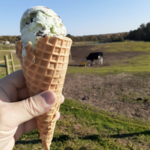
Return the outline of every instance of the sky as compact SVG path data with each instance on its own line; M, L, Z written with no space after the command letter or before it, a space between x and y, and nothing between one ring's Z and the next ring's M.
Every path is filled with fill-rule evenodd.
M67 33L75 36L92 35L107 34L112 33L129 32L129 31L137 29L142 23L147 24L150 20L150 0L24 0L26 1L18 0L11 0L3 1L5 0L0 0L0 19L1 17L0 26L0 36L9 35L21 35L20 30L20 20L22 16L26 9L31 7L38 6L45 6L51 9L60 16L63 22L67 29Z

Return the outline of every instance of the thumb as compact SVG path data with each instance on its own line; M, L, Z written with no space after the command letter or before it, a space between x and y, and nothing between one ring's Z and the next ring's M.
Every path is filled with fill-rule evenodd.
M9 103L10 105L9 112L11 112L11 116L8 117L13 117L15 120L15 126L17 126L24 122L25 122L32 119L45 113L49 110L55 105L56 101L56 96L54 92L50 91L46 91L39 94L22 101L14 103Z

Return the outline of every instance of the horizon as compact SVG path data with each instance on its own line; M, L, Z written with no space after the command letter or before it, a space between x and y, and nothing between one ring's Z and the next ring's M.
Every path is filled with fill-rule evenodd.
M117 0L113 1L109 0L103 1L99 1L93 0L92 2L84 0L80 1L78 0L69 2L69 0L66 0L66 4L60 0L56 1L58 2L50 1L46 0L42 2L38 0L34 0L30 1L28 0L22 3L21 1L16 2L9 0L6 2L2 1L0 7L0 13L2 14L1 19L3 20L0 26L1 27L0 36L16 36L21 35L20 30L20 20L23 14L26 10L28 8L36 6L45 6L53 10L60 16L65 25L67 29L67 34L70 34L74 36L81 36L96 35L113 34L126 32L130 32L132 30L136 30L142 23L146 24L150 21L149 16L150 12L149 7L150 1L146 0L141 1L137 0L130 1L128 0L124 2ZM17 7L17 9L13 8ZM7 11L5 11L7 7Z

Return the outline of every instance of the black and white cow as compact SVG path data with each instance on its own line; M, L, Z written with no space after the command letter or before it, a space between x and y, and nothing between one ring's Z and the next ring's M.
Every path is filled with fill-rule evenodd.
M94 64L94 60L98 60L98 64L104 65L103 64L103 53L101 52L92 52L94 53L90 53L86 58L87 62L89 59L92 63L93 64Z

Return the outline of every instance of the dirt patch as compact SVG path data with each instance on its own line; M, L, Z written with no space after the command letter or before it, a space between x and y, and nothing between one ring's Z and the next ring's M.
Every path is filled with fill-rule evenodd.
M82 75L78 74L74 75L67 75L65 81L65 83L63 91L65 98L78 100L79 101L83 103L87 103L105 110L130 117L140 118L146 120L150 120L150 77L139 76L129 75L123 73L121 74L113 75L109 75L101 77L92 75Z

